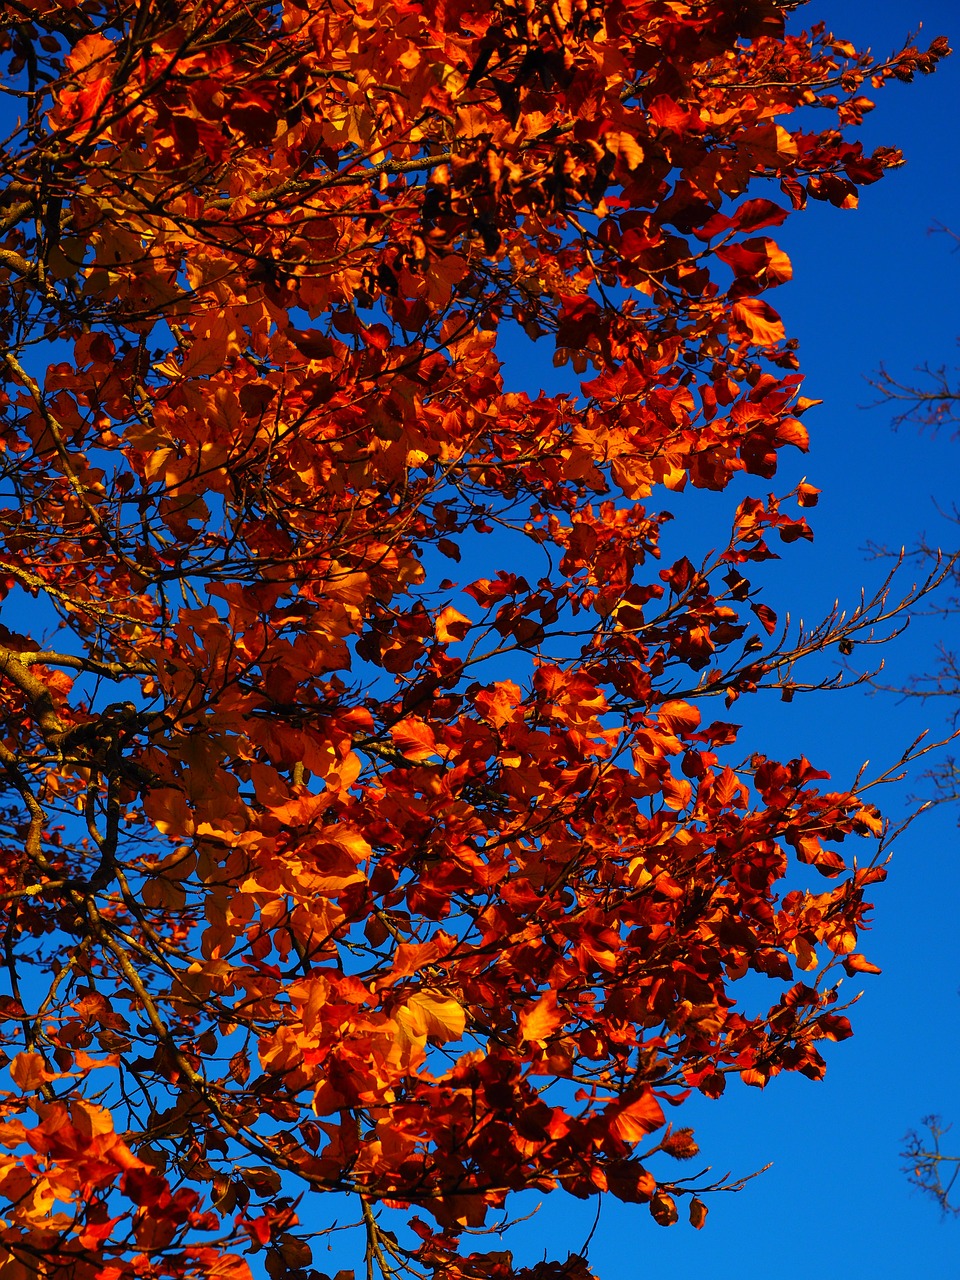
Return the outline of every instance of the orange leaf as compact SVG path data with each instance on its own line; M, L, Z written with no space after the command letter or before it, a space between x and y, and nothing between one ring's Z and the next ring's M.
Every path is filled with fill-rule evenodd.
M732 308L732 315L735 325L743 336L756 345L764 347L773 345L785 340L785 330L781 319L776 311L764 300L757 298L744 298L735 302Z
M798 935L790 944L789 949L796 959L797 965L802 971L810 971L816 968L818 964L818 960L816 952L804 938Z
M680 700L670 700L660 705L657 709L657 717L666 730L672 734L690 733L698 729L701 719L700 712L695 706Z
M437 638L440 643L447 643L463 640L472 625L470 620L451 606L447 606L437 617L435 625Z
M844 957L843 966L847 973L851 976L855 973L880 974L882 969L866 959L862 953L852 953Z
M437 745L433 729L418 718L407 717L393 726L390 731L393 741L406 758L418 762L422 762L437 754Z
M646 1089L636 1100L624 1106L607 1107L607 1111L614 1113L610 1127L612 1132L623 1141L633 1144L640 1142L646 1135L662 1126L665 1122L664 1114L652 1091Z
M34 1052L21 1052L14 1057L9 1068L11 1076L20 1089L26 1092L34 1091L51 1078L42 1056Z
M73 72L79 72L96 63L100 63L113 56L116 50L112 42L99 33L85 36L78 40L76 44L66 58L66 63Z
M519 1023L522 1041L544 1041L563 1025L566 1019L565 1013L558 1008L557 995L551 990L544 993L534 1005L520 1013Z
M396 1020L405 1033L415 1039L430 1039L440 1044L461 1039L465 1030L466 1018L463 1007L453 998L422 990L413 995L397 1013Z
M628 168L635 169L642 161L644 157L644 151L637 140L631 133L622 132L609 132L604 135L604 144L609 152L624 160Z
M498 728L516 719L522 696L521 689L513 682L508 680L495 683L476 694L474 700L481 713L488 722Z
M650 1211L655 1221L662 1226L672 1226L678 1221L678 1212L675 1200L667 1193L660 1191L650 1200Z

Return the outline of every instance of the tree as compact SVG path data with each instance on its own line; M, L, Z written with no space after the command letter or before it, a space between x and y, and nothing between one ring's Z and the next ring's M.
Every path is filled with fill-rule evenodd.
M5 1087L0 1097L0 1277L243 1277L255 1252L271 1276L310 1274L310 1241L355 1216L369 1275L510 1276L510 1254L461 1249L461 1239L525 1188L646 1203L657 1223L704 1222L709 1176L679 1177L673 1160L696 1156L692 1132L665 1119L693 1091L718 1098L730 1074L759 1087L785 1069L821 1078L820 1042L849 1036L835 975L875 969L856 948L869 886L884 877L883 824L863 788L827 790L810 762L736 755L737 726L706 714L712 698L837 683L797 661L872 635L896 611L883 593L799 636L784 630L747 575L781 543L806 539L816 488L740 502L718 554L656 567L666 514L647 504L691 486L720 490L741 471L769 482L783 447L806 448L797 354L765 292L791 277L790 262L768 233L812 196L846 209L901 156L847 138L871 104L860 89L933 69L946 41L877 63L822 28L785 34L786 3L482 0L7 1L2 6L9 122L0 192L0 339L3 369L0 682ZM522 331L582 378L579 397L506 388L496 346ZM753 1014L733 993L751 970L778 985ZM802 107L828 113L822 131L780 123ZM588 1274L584 1258L535 1267L537 1277ZM318 1221L316 1192L338 1207Z
M929 363L914 372L919 376L906 382L882 367L870 383L880 394L880 403L895 409L894 423L896 428L908 424L931 433L948 430L956 437L960 429L960 383L957 370L943 365L932 367ZM895 693L945 705L954 730L960 727L960 655L945 641L939 646L930 671L917 676L906 686L897 687ZM941 618L948 619L960 612L960 551L945 557L942 551L924 539L915 548L914 555L923 565L932 566L947 562L944 588L932 606ZM925 777L932 785L932 798L935 803L956 803L960 798L960 762L950 754L929 770ZM960 524L960 513L954 503L952 510L944 513L955 524ZM939 225L937 229L957 241L957 234Z
M915 1131L908 1134L905 1148L902 1154L907 1163L905 1169L913 1185L936 1201L944 1215L960 1216L960 1208L955 1201L955 1191L960 1171L960 1156L941 1149L941 1141L950 1130L951 1125L945 1125L939 1116L933 1115L924 1118L923 1125L926 1132L922 1135Z
M880 402L895 409L894 423L898 427L908 424L931 433L950 429L955 439L960 423L960 388L956 369L926 364L916 371L916 377L906 381L882 367L870 383L880 394ZM944 1214L960 1215L956 1192L960 1168L960 1156L942 1148L942 1143L952 1127L935 1114L923 1118L923 1132L913 1131L907 1135L902 1155L910 1182L936 1201ZM916 698L944 706L953 732L950 742L955 742L960 725L960 657L947 641L940 643L930 671L915 676L906 686L882 687L903 697ZM923 775L929 786L928 804L956 804L960 799L960 762L950 751ZM960 549L947 556L944 589L930 606L941 619L948 620L960 613ZM930 565L944 563L943 551L923 539L913 553L920 562ZM947 514L954 524L960 523L960 515L955 504ZM943 226L935 228L957 240L956 234Z

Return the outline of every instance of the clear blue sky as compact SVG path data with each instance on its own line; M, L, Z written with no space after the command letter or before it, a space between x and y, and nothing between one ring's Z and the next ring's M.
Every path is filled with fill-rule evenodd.
M942 807L921 817L898 843L889 881L876 889L875 924L863 947L885 972L845 984L866 994L853 1012L855 1038L826 1050L830 1067L824 1083L780 1077L763 1093L737 1085L715 1104L702 1099L683 1110L681 1123L696 1123L704 1157L717 1172L748 1173L773 1160L773 1167L737 1195L713 1196L705 1229L657 1228L644 1208L606 1204L588 1256L602 1280L647 1275L873 1280L946 1280L960 1275L960 1220L943 1222L935 1205L911 1190L899 1168L898 1152L905 1132L934 1110L955 1119L956 1150L960 1153L960 850L959 813ZM806 394L826 401L805 418L813 439L810 455L790 459L774 485L752 479L747 492L784 491L804 475L824 492L811 517L817 540L786 547L775 590L778 605L813 622L839 597L855 605L860 585L876 585L883 568L864 556L867 541L909 546L922 531L933 541L960 539L960 531L939 519L935 505L960 500L960 442L922 437L909 426L894 433L885 408L863 409L875 397L863 379L882 362L905 376L921 363L958 363L960 257L946 237L927 234L935 221L960 227L960 169L956 136L960 111L960 51L932 77L888 88L864 124L865 143L901 146L909 163L862 192L860 209L851 212L816 203L780 228L780 242L794 260L794 281L771 296L800 343ZM878 772L891 763L924 727L943 731L942 708L854 690L793 701L740 700L735 717L745 723L742 745L786 758L804 753L846 785L868 757ZM960 50L959 0L812 0L791 19L804 26L822 18L839 37L889 53L923 20L922 43L942 33ZM508 1242L526 1262L581 1248L597 1205L551 1196L539 1214ZM678 546L689 552L691 539L705 550L722 538L734 501L730 495L668 495ZM929 665L939 630L929 619L917 619L907 635L886 651L887 677L895 681ZM909 782L885 790L879 802L895 818L908 809Z

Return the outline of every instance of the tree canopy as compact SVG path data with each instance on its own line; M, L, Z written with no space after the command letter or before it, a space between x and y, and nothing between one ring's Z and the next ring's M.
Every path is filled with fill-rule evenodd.
M882 820L860 790L831 790L812 763L739 752L728 708L757 689L802 690L802 658L864 638L892 612L882 595L803 634L786 633L749 576L783 544L809 538L815 486L768 496L781 450L807 448L798 354L767 294L792 274L771 232L813 197L845 209L902 157L850 138L884 81L933 70L947 41L876 60L770 0L66 0L0 4L7 122L0 160L0 592L0 899L2 903L0 1280L244 1277L256 1252L272 1277L311 1275L311 1242L355 1219L366 1273L509 1278L511 1255L466 1243L522 1190L614 1197L702 1227L713 1181L676 1163L698 1154L691 1129L666 1123L692 1092L719 1098L730 1075L761 1087L783 1070L821 1077L820 1042L849 1036L836 976L875 970L858 946L870 885L883 877ZM685 487L720 490L745 471L765 492L740 502L709 561L660 561L661 532ZM505 343L544 343L575 376L568 394L537 394L504 381ZM589 1274L577 1256L534 1268L537 1280Z

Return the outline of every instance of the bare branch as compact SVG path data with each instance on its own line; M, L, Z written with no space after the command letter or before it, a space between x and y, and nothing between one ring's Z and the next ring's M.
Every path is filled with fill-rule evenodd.
M945 1216L960 1217L960 1206L955 1197L955 1188L960 1177L960 1155L952 1155L941 1151L941 1141L952 1127L944 1124L939 1116L931 1115L924 1118L922 1122L926 1130L924 1135L914 1131L907 1135L902 1157L906 1162L904 1169L913 1185L936 1200Z

